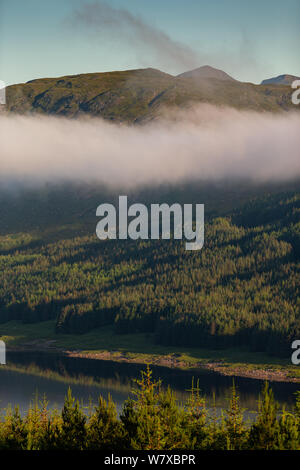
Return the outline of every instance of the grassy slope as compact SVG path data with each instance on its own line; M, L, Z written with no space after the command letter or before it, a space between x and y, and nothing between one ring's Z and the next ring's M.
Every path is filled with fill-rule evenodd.
M55 321L50 321L33 324L23 324L13 321L0 325L0 338L6 342L8 348L15 349L33 349L49 351L62 350L69 351L75 355L79 353L89 356L119 361L129 361L143 363L159 364L172 367L191 368L202 366L208 366L222 373L252 376L254 372L260 378L260 370L266 370L279 374L284 373L286 378L300 378L300 370L288 360L268 356L262 353L256 353L243 350L230 349L222 350L211 350L199 348L168 347L155 344L151 334L130 334L118 335L113 332L112 326L101 327L83 335L56 335L54 331Z
M227 81L216 79L199 79L174 77L154 69L142 69L120 72L98 73L84 74L54 78L37 79L24 84L13 85L7 88L7 108L8 112L27 113L32 112L36 113L76 117L83 115L101 116L105 119L131 123L149 120L160 114L165 107L182 107L191 103L206 102L213 104L232 106L238 108L273 112L281 110L296 109L291 103L291 90L290 86L270 85L257 85L233 81Z

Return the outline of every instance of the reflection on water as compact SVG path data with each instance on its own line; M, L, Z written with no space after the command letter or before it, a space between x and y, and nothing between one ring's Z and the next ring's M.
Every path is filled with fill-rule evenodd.
M20 405L21 412L25 412L37 392L40 398L45 394L49 403L49 407L61 408L69 385L72 389L73 393L86 407L90 399L95 403L99 394L107 398L109 393L120 409L124 401L130 393L134 385L133 379L138 377L143 366L136 364L131 364L80 358L72 358L61 355L42 353L18 353L8 352L7 366L0 366L0 409L9 405ZM154 377L162 379L164 386L170 386L177 394L180 401L184 401L188 390L191 386L193 376L195 384L198 379L202 393L206 395L209 403L211 403L214 395L218 406L226 407L227 402L226 397L230 396L230 389L234 378L222 376L216 373L204 370L186 371L161 367L152 367ZM238 388L242 407L253 411L257 409L257 401L263 382L258 380L234 377L235 384ZM272 382L272 386L276 400L290 408L294 402L294 393L300 386L295 384Z

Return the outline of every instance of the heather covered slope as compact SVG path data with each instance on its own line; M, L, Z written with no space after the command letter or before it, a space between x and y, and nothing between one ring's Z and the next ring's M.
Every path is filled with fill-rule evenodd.
M283 85L257 85L230 80L225 80L217 75L212 77L201 75L195 80L193 73L177 77L172 76L154 69L141 69L125 71L104 73L93 73L55 78L48 78L33 80L27 83L14 85L7 87L7 111L17 113L36 113L74 117L87 115L99 116L112 121L132 123L151 120L159 115L167 107L183 107L197 103L205 103L259 111L270 111L295 110L291 102L291 90L289 86Z

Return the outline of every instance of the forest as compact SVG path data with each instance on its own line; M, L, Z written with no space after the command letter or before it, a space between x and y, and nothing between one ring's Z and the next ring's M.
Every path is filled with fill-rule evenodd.
M178 449L201 450L300 450L300 392L296 394L295 406L292 412L280 409L271 389L266 382L258 401L258 412L248 422L240 405L238 391L233 383L226 409L220 410L215 406L208 408L198 384L192 384L187 401L183 404L178 402L175 394L169 389L162 389L160 381L153 380L151 371L148 366L142 373L119 415L111 397L106 400L100 395L96 405L91 404L85 409L73 396L69 388L62 411L49 410L46 398L40 401L36 398L29 407L25 415L21 415L18 408L2 410L0 422L0 450L111 450L115 451L130 450L174 450Z
M140 332L152 334L158 344L177 346L190 346L219 349L230 347L240 347L284 357L290 356L291 341L300 337L300 321L299 314L300 196L298 191L268 194L254 198L220 216L212 214L205 219L205 240L203 249L195 252L185 251L183 240L114 240L100 241L93 232L38 239L33 231L7 233L0 235L0 323L15 320L25 323L40 322L51 319L56 320L56 334L82 334L105 325L113 325L116 334Z

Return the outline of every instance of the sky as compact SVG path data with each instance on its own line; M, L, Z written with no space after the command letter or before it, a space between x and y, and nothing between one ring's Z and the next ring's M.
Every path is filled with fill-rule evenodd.
M0 0L0 79L8 85L44 77L55 77L83 73L153 67L172 74L177 74L204 65L220 68L239 80L259 83L264 79L286 73L300 76L299 28L300 20L300 0L186 0L110 0L107 4L101 1L71 0Z

